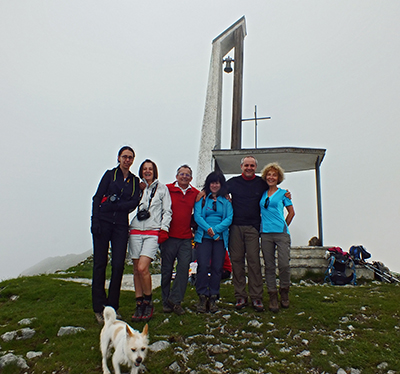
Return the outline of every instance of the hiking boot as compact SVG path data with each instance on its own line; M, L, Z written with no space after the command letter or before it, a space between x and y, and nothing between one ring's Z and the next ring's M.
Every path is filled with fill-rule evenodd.
M138 302L136 306L136 308L135 312L132 316L131 318L132 322L140 322L142 320L143 310L143 302Z
M173 308L167 304L164 304L163 307L163 312L166 313L171 313L173 310Z
M153 303L148 301L143 301L143 303L141 321L145 321L145 322L149 321L152 317L153 316L154 308Z
M264 311L264 306L261 300L260 299L256 299L252 301L253 309L254 307L255 311L260 312Z
M100 325L103 325L104 323L104 317L102 312L95 312L95 317L97 321Z
M217 299L218 299L218 295L212 295L209 299L209 309L210 313L216 313L219 309L216 303Z
M178 315L182 315L186 313L180 304L175 304L169 300L168 301L168 305L171 307L173 312Z
M238 310L240 310L244 308L248 305L247 298L246 299L244 298L238 298L236 302L235 308Z
M173 308L173 312L178 315L180 316L181 315L185 314L185 312L181 305L179 304L175 304Z
M200 313L206 313L207 311L207 297L204 295L199 295L199 302L197 306L197 312Z
M278 298L278 292L276 291L270 291L269 294L269 310L275 313L276 313L279 311Z
M289 308L289 287L287 288L280 288L281 304L282 307L285 308Z

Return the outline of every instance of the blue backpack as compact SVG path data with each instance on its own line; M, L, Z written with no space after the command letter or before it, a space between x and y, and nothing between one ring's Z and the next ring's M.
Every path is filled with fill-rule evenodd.
M349 250L350 255L352 258L355 264L360 264L358 263L363 262L367 259L371 257L371 254L361 245L357 245L359 246L351 246Z
M329 248L327 252L329 256L328 261L328 266L325 272L325 282L329 282L333 285L344 285L349 284L356 285L356 273L355 264L351 257L349 253L345 252L339 247L333 247Z

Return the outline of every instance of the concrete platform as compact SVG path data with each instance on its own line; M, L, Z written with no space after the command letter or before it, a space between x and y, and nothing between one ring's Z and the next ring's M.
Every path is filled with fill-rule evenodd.
M328 265L328 261L325 257L326 252L330 247L326 246L322 247L304 246L296 246L291 248L291 259L290 263L292 276L295 278L300 278L304 276L307 271L318 273L322 273L326 270ZM362 266L356 265L356 274L357 278L374 279L374 272Z
M327 250L333 246L295 246L291 248L291 258L290 262L291 270L291 274L293 278L303 278L307 272L312 272L320 274L326 271L328 264L328 259L325 258ZM374 279L374 272L362 266L356 265L356 277L370 280ZM261 253L261 259L262 267L264 267L264 261Z

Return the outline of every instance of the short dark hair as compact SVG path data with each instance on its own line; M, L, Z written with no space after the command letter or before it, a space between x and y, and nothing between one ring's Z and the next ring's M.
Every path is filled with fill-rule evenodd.
M153 167L153 169L154 179L158 179L158 170L157 166L154 161L153 161L149 159L145 159L141 164L139 168L139 177L143 179L143 172L144 164L147 163L151 163Z
M220 190L218 191L217 196L224 196L227 194L226 181L225 177L222 173L218 171L214 171L209 174L206 179L203 190L204 190L207 196L211 193L210 186L211 182L219 182L221 186Z
M178 175L181 168L185 168L189 169L191 174L192 174L192 170L190 166L186 164L181 165L177 170L177 174L175 175Z
M120 157L123 152L123 151L127 150L131 152L132 152L133 156L134 159L135 157L135 153L133 149L129 146L123 146L118 152L118 157Z

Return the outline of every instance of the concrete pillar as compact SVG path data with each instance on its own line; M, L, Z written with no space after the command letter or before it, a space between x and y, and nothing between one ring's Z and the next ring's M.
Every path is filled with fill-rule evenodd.
M222 87L223 59L226 54L231 50L236 47L237 39L242 41L246 35L246 29L245 18L242 17L212 41L212 50L204 114L198 160L197 172L195 184L199 187L202 187L207 176L215 167L212 155L212 149L221 149L221 129L222 107ZM240 121L241 119L241 104L240 106ZM243 46L241 46L241 51L243 51ZM240 33L239 38L237 33Z

